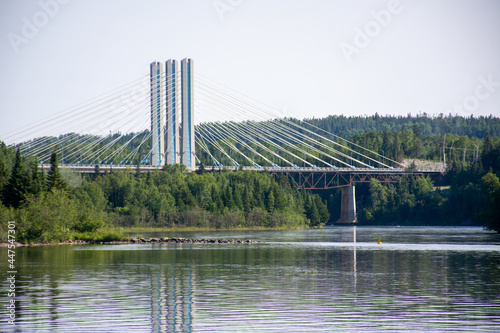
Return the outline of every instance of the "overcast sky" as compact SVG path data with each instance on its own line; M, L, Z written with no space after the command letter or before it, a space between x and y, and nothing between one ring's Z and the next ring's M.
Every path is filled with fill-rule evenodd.
M195 64L195 72L235 89L298 118L334 115L371 115L377 112L383 115L430 114L489 115L500 116L500 1L496 0L273 0L35 0L0 0L0 141L4 133L71 107L148 74L150 62L191 57Z

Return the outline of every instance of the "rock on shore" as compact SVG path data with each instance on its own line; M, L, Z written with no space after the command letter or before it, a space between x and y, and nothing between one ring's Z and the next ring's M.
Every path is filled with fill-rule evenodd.
M170 238L166 237L160 238L138 238L134 237L129 240L121 241L90 241L80 240L68 241L53 243L32 243L26 244L17 242L13 244L17 247L24 246L62 245L80 245L103 244L109 245L114 244L140 244L157 243L172 244L176 243L185 244L253 244L258 243L257 241L249 240L221 239L197 239L175 238L177 237ZM0 243L0 247L7 247L10 243Z
M133 237L128 243L185 243L208 244L210 243L215 244L252 244L257 243L257 241L247 240L221 239L197 239L175 238L177 237L170 238L166 237L160 238L137 238Z

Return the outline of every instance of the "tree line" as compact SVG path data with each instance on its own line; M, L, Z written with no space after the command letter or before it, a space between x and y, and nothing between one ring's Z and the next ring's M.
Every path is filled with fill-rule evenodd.
M357 188L360 209L357 216L360 224L365 225L381 224L396 225L471 225L486 226L493 230L500 231L499 215L500 191L500 182L498 176L489 171L475 183L471 182L457 183L444 189L435 186L431 179L422 177L406 179L402 178L396 184L383 184L372 178L369 183ZM478 174L472 175L468 175L477 178Z
M386 129L390 132L399 132L404 127L408 129L416 128L422 136L429 136L449 134L461 136L475 137L483 140L487 132L494 137L500 137L500 118L491 116L465 117L451 114L447 115L442 114L431 116L424 112L416 115L408 114L405 116L382 116L377 113L371 116L355 116L333 115L321 118L304 119L304 122L310 123L325 130L330 133L341 134L345 137L349 138L357 134L374 131L380 132ZM298 120L294 119L295 122L301 122Z
M358 213L358 221L362 224L434 225L482 225L500 232L500 138L491 137L488 132L483 139L445 135L449 138L457 138L457 147L472 142L480 148L470 158L464 159L464 153L456 154L445 151L446 172L442 180L436 184L429 178L401 178L397 184L383 184L373 178L369 184L357 184L356 190ZM384 144L388 151L401 152L403 157L416 157L411 154L417 151L416 147L421 147L421 142L416 134L409 131L405 132L404 140L397 139L402 132L389 132L385 130L380 132L373 132L353 137L362 140L369 146L375 144ZM334 207L340 193L334 192L328 199L329 208ZM442 146L435 144L436 156L442 152ZM330 211L333 217L338 214L334 211ZM398 150L401 146L406 148Z
M456 162L470 166L478 162L485 150L490 148L484 144L497 145L500 141L500 118L492 117L476 117L445 116L431 117L424 113L417 116L381 116L377 115L366 117L329 116L321 119L306 119L302 121L291 118L285 120L297 123L305 128L296 130L310 136L309 131L319 134L328 140L317 138L323 146L327 146L375 167L380 166L368 158L361 157L364 155L393 166L391 160L401 163L406 158L440 161L449 166ZM230 137L226 137L216 144L231 152L234 147L260 165L267 165L269 160L280 166L290 166L285 161L275 157L273 153L280 155L300 166L319 165L317 158L336 166L342 166L337 160L352 164L350 160L337 153L329 153L334 159L309 149L304 145L282 145L285 149L290 151L302 160L299 160L276 149L272 144L264 142L249 143L250 149L245 145L241 145ZM195 154L206 165L212 165L214 158L225 165L231 165L232 161L223 153L217 149L211 149L211 156L198 146ZM249 163L244 156L234 152L230 157L236 162L242 164ZM207 143L209 149L213 144ZM229 140L233 145L228 145ZM351 141L354 145L345 141ZM367 150L377 154L371 154ZM362 154L357 155L353 151Z
M338 150L343 154L352 155L348 147L365 155L366 150L346 143L343 139L347 139L380 155L371 157L390 164L386 158L400 162L404 158L413 158L447 162L457 160L471 164L478 160L482 149L482 143L487 135L495 141L500 137L500 118L492 117L467 117L438 115L433 117L424 113L414 116L381 116L377 114L370 116L347 117L342 115L329 116L321 119L313 118L302 121L295 119L274 120L274 122L296 122L308 130L294 129L308 135L310 130L336 142L318 139L322 144ZM150 140L143 140L148 136L149 130L138 133L129 133L124 135L118 133L102 138L95 136L72 133L64 134L57 137L45 137L20 143L16 146L27 152L36 151L41 162L46 163L55 145L61 149L60 160L64 163L90 164L94 163L131 164L136 165L147 161L150 149ZM309 149L305 145L295 144L286 144L282 147L293 153L296 157L285 153L269 142L264 141L242 144L227 134L219 133L220 141L206 143L212 155L207 153L200 145L196 145L196 156L206 166L213 165L215 159L224 165L232 165L233 161L214 146L219 146L229 153L235 162L243 165L248 164L247 158L236 152L234 147L259 165L268 165L270 161L280 166L291 166L285 160L278 158L275 153L300 166L314 165L323 166L316 158L337 166L341 166L335 159L351 164L350 160L337 153L329 153L334 159ZM99 152L105 147L109 160L103 161L98 160ZM219 126L244 127L243 124L227 123ZM370 160L356 156L369 165L379 166ZM261 127L270 124L258 123L251 126Z
M53 156L50 170L39 172L37 159L29 156L24 158L14 149L0 142L0 217L4 222L9 219L19 221L21 227L27 226L26 239L63 239L79 233L93 233L106 227L123 226L232 228L237 227L283 227L314 226L326 221L335 222L340 212L340 191L334 190L311 193L290 187L289 182L283 177L275 181L265 174L245 171L205 173L203 167L200 174L189 173L181 166L166 166L162 171L150 173L131 172L97 175L79 176L57 168L57 156ZM326 118L307 120L326 130L344 130L343 136L357 144L379 153L382 157L400 161L406 158L440 161L446 165L447 171L443 180L436 185L428 178L403 180L395 184L381 184L374 180L367 184L356 184L358 219L361 224L440 224L457 225L466 224L489 225L492 229L499 230L500 184L498 180L500 173L500 156L499 119L491 117L467 117L450 116L430 117L424 114L414 117L355 117L331 116ZM33 226L42 225L51 219L45 217L62 211L54 207L65 207L68 213L63 226L55 229L59 236L44 236ZM210 160L197 153L203 165L210 165ZM357 131L348 131L346 126L350 126ZM61 222L63 217L54 217Z

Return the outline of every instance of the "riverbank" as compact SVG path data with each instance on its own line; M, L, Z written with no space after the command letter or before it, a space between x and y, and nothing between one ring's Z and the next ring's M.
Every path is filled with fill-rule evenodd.
M31 241L25 242L14 242L15 247L28 246L65 245L119 244L161 243L195 243L199 244L218 243L243 244L252 244L256 241L248 240L220 239L194 239L178 237L146 238L142 237L142 233L158 233L173 232L181 234L184 232L204 232L227 231L249 231L282 230L303 229L301 228L279 227L272 228L266 227L250 227L228 228L223 229L217 228L205 228L191 227L173 228L134 227L130 228L108 228L91 233L76 233L72 235L72 239L62 241L50 242ZM0 247L8 247L10 244L5 238L0 241ZM311 228L314 229L321 228L322 225Z

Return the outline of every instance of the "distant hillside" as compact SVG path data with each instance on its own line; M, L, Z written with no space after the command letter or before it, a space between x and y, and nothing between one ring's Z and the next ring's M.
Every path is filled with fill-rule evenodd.
M356 134L373 131L382 131L386 129L390 132L396 131L400 132L403 126L407 129L412 129L416 124L421 136L448 134L455 134L461 136L465 135L481 139L485 138L487 131L491 137L500 137L500 118L491 116L487 117L482 116L478 117L471 116L467 117L447 115L449 116L440 115L436 117L431 117L425 113L417 115L413 117L410 113L406 116L381 116L377 114L370 116L364 116L348 117L341 115L333 115L323 118L304 119L308 122L331 133L338 134L342 133L346 139Z
M443 161L443 152L446 152L446 163L450 165L454 161L469 165L478 161L483 151L483 145L486 139L491 141L495 148L500 142L500 117L475 117L445 116L431 117L424 113L416 116L381 116L377 114L370 116L347 117L342 115L333 115L323 118L304 119L304 123L297 119L287 119L302 124L309 131L316 132L342 143L342 141L324 132L344 137L358 145L391 159L401 162L406 158ZM36 154L39 162L46 161L52 152L57 148L61 163L92 164L96 163L137 164L148 160L151 141L147 130L141 133L115 134L105 138L71 133L50 137L40 138L18 144L24 155ZM260 165L267 165L266 160L274 160L271 152L274 148L264 141L259 146L252 144L254 150L250 151L244 146L235 141L236 147ZM214 149L212 142L206 141L208 148L212 151L212 155L207 154L198 143L196 147L196 157L206 166L214 165L213 158L225 165L232 165L232 161L219 149ZM232 154L233 160L244 165L249 163L240 154ZM302 159L314 165L317 161L311 156L301 154ZM233 140L227 134L219 134L219 140L225 139ZM228 147L223 141L219 141L220 146L229 151L234 147ZM10 158L5 158L7 168L11 167L12 162ZM283 166L289 165L278 159L274 162ZM325 158L326 162L336 165L336 161ZM96 158L102 156L112 156L112 158ZM313 126L304 125L305 121ZM245 124L241 124L241 128L245 128ZM345 159L338 155L337 159ZM353 150L360 150L356 146Z

